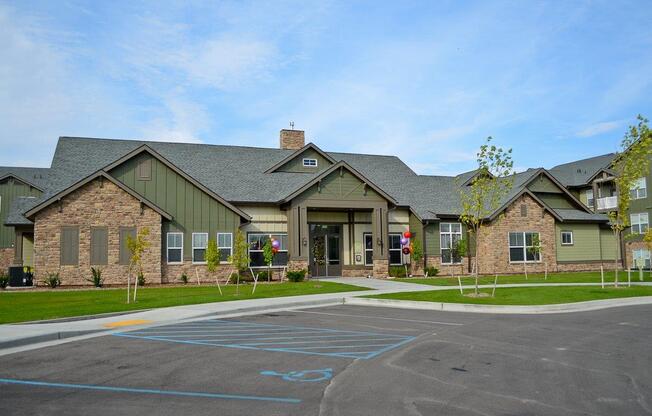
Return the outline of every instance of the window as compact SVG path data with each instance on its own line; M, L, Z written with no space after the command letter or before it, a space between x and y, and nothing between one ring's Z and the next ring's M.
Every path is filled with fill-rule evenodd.
M631 234L643 234L648 230L649 224L648 213L639 213L630 215L631 229Z
M108 229L105 227L91 227L90 256L90 265L108 265Z
M172 232L167 234L167 263L182 263L183 259L183 233Z
M138 162L137 168L137 172L138 180L144 180L146 181L151 180L152 174L152 159L143 159Z
M639 179L633 184L631 191L630 189L631 199L640 199L645 198L647 197L646 184L646 178L644 177Z
M398 234L388 234L389 240L389 265L402 265L403 263L402 249L400 241L402 236L399 232Z
M130 262L131 254L128 248L127 243L127 238L129 235L132 239L136 237L137 231L135 227L121 227L119 231L119 242L120 246L119 253L119 264L124 265L128 265Z
M373 238L372 234L368 233L364 233L364 243L365 263L363 263L367 266L372 266L373 264Z
M303 161L303 166L306 167L316 167L318 166L318 162L317 159L311 158L304 158Z
M286 265L288 260L287 239L287 234L250 233L248 234L249 254L251 260L250 267L268 267L265 263L263 249L264 245L271 237L280 242L279 250L273 259L272 266L275 267L281 267Z
M79 227L65 226L61 228L60 245L60 265L78 265L79 261Z
M593 191L592 189L588 189L587 191L586 189L587 206L591 208L594 208L594 198Z
M208 233L192 233L192 263L205 263L205 257L208 240Z
M536 262L540 261L540 252L533 252L532 249L534 246L534 239L539 237L539 233L527 232L509 232L509 248L510 262Z
M633 262L632 264L633 268L638 269L638 268L649 269L651 268L651 254L649 250L641 249L633 250Z
M573 245L573 232L571 231L561 231L561 244L564 245Z
M232 233L217 233L217 247L219 252L220 258L220 263L228 263L228 259L232 254Z
M462 239L462 228L460 223L441 223L440 226L441 260L442 264L457 264L461 263L461 253L458 253L455 249L458 241Z

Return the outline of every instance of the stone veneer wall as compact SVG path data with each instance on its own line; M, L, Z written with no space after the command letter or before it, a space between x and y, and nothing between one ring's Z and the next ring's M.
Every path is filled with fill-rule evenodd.
M2 248L0 251L0 274L8 273L8 269L13 263L15 253L14 248Z
M389 259L373 259L373 272L372 276L375 278L387 278L389 275Z
M161 283L161 216L146 206L142 209L139 201L108 180L101 181L97 179L72 192L63 199L61 213L57 202L36 214L34 229L34 256L35 282L41 282L48 272L59 272L63 285L91 285L85 279L90 277L90 226L108 226L108 264L97 266L102 269L106 284L126 284L128 265L119 265L119 227L136 227L140 230L145 227L149 228L150 233L148 238L150 245L143 257L144 274L147 281L153 283ZM60 265L60 235L62 226L79 226L79 265Z
M438 276L456 276L468 274L468 258L466 257L462 258L462 262L460 264L448 265L450 264L442 265L441 262L441 256L439 255L437 256L428 256L426 262L428 267L436 267L439 271Z
M633 267L633 251L640 249L649 250L649 248L644 241L627 241L625 244L625 268ZM613 260L611 263L613 264Z

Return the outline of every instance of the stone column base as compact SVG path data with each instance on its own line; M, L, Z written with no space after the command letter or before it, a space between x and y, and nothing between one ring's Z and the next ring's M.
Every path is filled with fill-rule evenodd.
M387 259L373 259L373 278L387 278L389 275L389 264Z
M287 270L290 271L304 270L308 270L308 261L306 260L300 259L297 259L293 260L289 260L287 266Z

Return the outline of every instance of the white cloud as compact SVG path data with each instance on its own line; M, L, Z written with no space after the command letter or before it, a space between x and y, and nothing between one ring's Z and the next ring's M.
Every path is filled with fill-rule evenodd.
M606 133L614 130L622 126L622 121L608 121L606 122L601 122L590 125L585 127L576 133L577 137L587 138Z

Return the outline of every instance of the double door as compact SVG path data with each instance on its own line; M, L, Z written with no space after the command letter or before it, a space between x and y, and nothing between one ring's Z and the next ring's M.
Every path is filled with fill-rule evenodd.
M342 225L322 224L310 224L310 260L311 274L315 277L331 276L336 277L342 275L342 254L343 250L342 231Z

